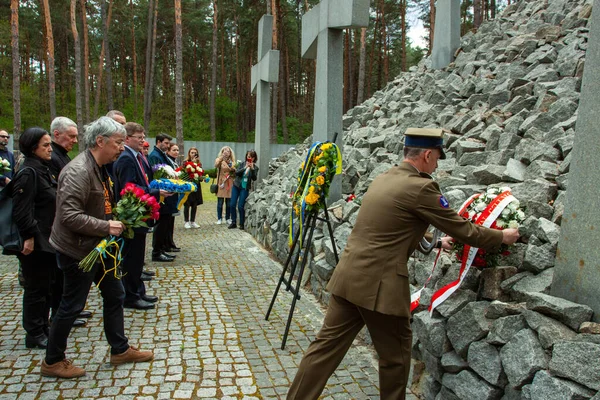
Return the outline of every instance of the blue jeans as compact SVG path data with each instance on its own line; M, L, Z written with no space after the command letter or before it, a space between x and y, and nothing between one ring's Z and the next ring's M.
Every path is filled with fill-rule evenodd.
M245 218L245 211L244 209L246 200L249 194L249 189L238 188L235 184L232 188L232 196L230 201L231 215L232 223L236 224L237 219L236 210L236 205L240 215L240 226L244 226Z
M111 273L106 274L103 279L104 271L100 264L96 263L90 272L85 272L79 268L78 264L80 260L76 260L57 251L56 256L58 266L64 274L64 286L63 295L57 312L53 319L50 329L45 361L50 365L65 359L65 351L67 347L67 340L74 322L84 308L92 283L101 281L99 289L103 300L103 312L105 336L111 348L111 354L121 354L129 348L128 340L124 332L124 322L123 305L125 294L122 282Z
M222 211L224 203L225 203L226 217L227 220L230 219L230 200L229 198L225 198L219 197L217 203L217 217L220 221L222 218Z

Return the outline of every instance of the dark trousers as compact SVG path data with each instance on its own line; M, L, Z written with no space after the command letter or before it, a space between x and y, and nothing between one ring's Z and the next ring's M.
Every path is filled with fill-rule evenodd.
M222 220L222 216L223 206L225 203L226 218L224 219L230 219L230 198L224 198L218 197L217 202L217 218Z
M121 354L129 348L128 340L124 333L123 303L125 295L122 283L112 272L104 275L104 270L100 263L96 263L90 272L85 272L78 267L79 261L61 253L57 252L56 257L58 264L64 275L64 287L63 296L57 313L52 322L45 359L47 364L53 364L64 359L67 345L67 340L75 320L84 308L92 283L100 283L99 287L103 302L103 315L105 336L111 348L111 354Z
M245 218L245 203L249 193L248 189L239 188L233 184L232 191L232 195L230 201L230 208L232 223L236 224L237 219L236 208L238 209L240 217L240 226L244 226Z
M174 232L175 220L175 216L171 215L170 214L169 228L168 235L166 243L167 243L167 247L168 249L172 248L177 247L174 242Z
M152 247L153 245L152 256L154 257L158 256L163 252L165 252L168 247L170 247L168 243L169 239L168 238L170 223L171 223L170 218L173 217L169 214L161 214L158 220L156 223L153 234Z
M124 276L122 278L125 294L125 303L132 303L138 301L146 292L144 283L141 279L143 269L146 245L146 233L136 233L132 239L125 239L124 255L122 264Z
M22 271L24 279L23 306L23 326L26 332L32 336L37 336L44 333L48 333L49 328L48 323L49 311L52 304L52 296L57 294L54 285L57 267L55 255L51 253L39 251L34 251L26 256L20 253L17 256L21 263Z
M186 205L188 204L184 205L184 221L187 222L195 222L195 219L197 211L197 206L196 204L192 205ZM191 217L190 214L190 210L191 212Z
M317 400L328 380L344 357L361 328L366 324L379 357L379 368L380 396L381 400L405 399L411 359L412 334L409 319L380 313L359 307L338 296L332 295L329 304L323 325L316 338L309 346L300 364L296 375L288 393L287 399L306 400Z

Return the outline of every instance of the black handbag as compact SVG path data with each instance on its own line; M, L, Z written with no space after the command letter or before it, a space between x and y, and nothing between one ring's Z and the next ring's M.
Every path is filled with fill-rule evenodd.
M220 173L220 167L218 170L218 174L216 180L217 183L215 183L215 178L213 178L213 182L210 186L210 192L214 194L217 194L218 190L218 180Z
M13 220L13 185L18 173L1 192L0 190L0 244L7 252L21 252L23 248L23 241L19 233L18 227ZM20 170L31 169L34 173L35 179L38 179L34 169L29 167L26 167Z

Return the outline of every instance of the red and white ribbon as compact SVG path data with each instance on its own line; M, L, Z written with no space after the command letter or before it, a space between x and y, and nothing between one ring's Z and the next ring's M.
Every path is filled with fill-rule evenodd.
M411 299L410 310L411 313L419 306L421 294L431 279L433 275L435 270L442 251L442 249L438 249L438 253L434 262L433 267L429 276L421 289L415 292L411 295ZM462 215L467 208L475 201L475 199L481 196L481 194L474 194L465 201L462 205L459 210L459 215Z
M441 304L457 290L466 276L479 249L471 246L465 245L463 251L463 256L458 279L445 286L434 293L429 309L431 314L435 308ZM507 206L512 202L516 200L512 195L510 191L505 191L500 194L490 202L475 222L475 224L489 228ZM464 212L461 208L460 215ZM474 199L472 195L471 204Z

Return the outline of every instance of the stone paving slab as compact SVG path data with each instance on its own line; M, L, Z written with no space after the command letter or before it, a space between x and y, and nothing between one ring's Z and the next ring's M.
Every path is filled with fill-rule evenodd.
M147 291L160 297L157 308L149 311L125 310L125 328L131 344L155 351L154 362L114 367L108 363L109 349L103 334L101 298L96 287L91 290L86 308L94 312L86 327L73 328L66 356L87 370L87 376L73 380L40 377L39 370L44 351L26 349L24 343L25 333L21 325L22 291L16 279L17 262L15 257L0 256L0 399L191 399L284 399L305 350L321 325L324 311L311 294L304 294L298 302L285 350L280 349L291 298L288 292L280 292L268 322L264 318L282 267L244 231L227 229L226 225L215 225L214 205L207 204L199 208L197 222L201 228L185 230L180 216L176 221L175 241L182 249L174 263L147 263L147 268L157 271L155 279L147 284ZM372 348L356 341L323 392L322 399L379 399L377 364Z

